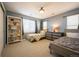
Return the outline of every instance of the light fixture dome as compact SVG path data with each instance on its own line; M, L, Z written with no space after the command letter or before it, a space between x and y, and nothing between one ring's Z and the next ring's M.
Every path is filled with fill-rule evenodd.
M45 11L43 7L40 8L40 13L44 13L44 11Z

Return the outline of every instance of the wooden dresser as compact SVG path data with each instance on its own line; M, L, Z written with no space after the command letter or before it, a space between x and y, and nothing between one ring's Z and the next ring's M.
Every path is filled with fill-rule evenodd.
M62 32L46 32L46 39L51 40L57 39L64 36L65 34Z

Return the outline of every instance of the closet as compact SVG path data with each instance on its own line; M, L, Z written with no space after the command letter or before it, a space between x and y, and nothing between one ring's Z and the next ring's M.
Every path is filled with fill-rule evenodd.
M22 40L22 19L18 17L11 16L7 16L7 43L11 43L18 42Z

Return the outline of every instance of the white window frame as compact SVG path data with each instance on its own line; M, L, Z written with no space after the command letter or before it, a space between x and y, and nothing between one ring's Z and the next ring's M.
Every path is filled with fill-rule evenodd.
M43 30L46 30L47 28L47 21L43 21Z
M23 19L23 27L24 33L34 33L35 31L35 21L27 19Z
M67 16L67 29L78 29L79 21L79 15L74 15L70 16Z

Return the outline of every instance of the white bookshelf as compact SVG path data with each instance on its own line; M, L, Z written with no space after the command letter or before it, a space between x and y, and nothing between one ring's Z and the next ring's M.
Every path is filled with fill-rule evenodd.
M7 17L7 43L12 43L17 42L22 40L22 19L20 17L8 16Z

